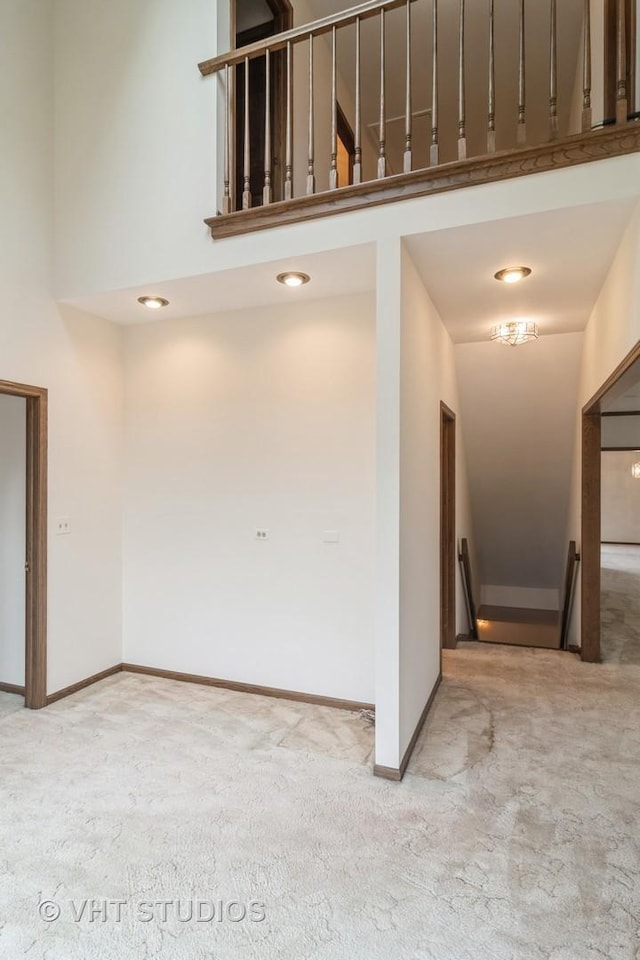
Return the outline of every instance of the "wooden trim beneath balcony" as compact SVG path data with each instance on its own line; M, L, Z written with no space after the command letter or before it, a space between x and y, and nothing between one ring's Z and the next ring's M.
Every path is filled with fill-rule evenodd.
M628 154L640 151L640 123L631 123L588 132L550 143L447 164L338 189L206 219L214 240L354 211L408 199L414 199L465 187L495 182Z

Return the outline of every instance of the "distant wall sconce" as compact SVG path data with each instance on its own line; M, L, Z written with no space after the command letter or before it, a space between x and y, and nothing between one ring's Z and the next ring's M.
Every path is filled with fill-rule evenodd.
M640 480L640 461L633 464L631 470L633 478Z
M515 284L525 279L530 276L532 272L531 268L524 266L515 266L513 267L503 268L495 274L495 279L506 284Z
M138 298L139 303L149 309L156 310L160 309L169 305L169 301L165 298L154 296L143 296Z
M521 320L501 323L493 327L490 340L512 346L516 346L539 339L539 333L537 325L533 321Z
M278 275L276 280L280 283L288 287L293 288L299 287L310 282L311 279L309 275L299 272L286 272Z

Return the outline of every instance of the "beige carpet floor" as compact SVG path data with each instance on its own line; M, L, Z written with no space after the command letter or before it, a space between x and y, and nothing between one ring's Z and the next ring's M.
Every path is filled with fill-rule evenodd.
M131 675L119 675L41 712L14 711L0 725L0 957L4 960L399 960L636 960L640 957L640 668L625 664L585 665L572 654L467 643L445 654L445 678L403 784L388 783L371 776L372 729L353 714ZM189 916L189 901L222 903L223 920L207 921L207 909ZM265 920L233 922L239 907L263 902ZM61 914L51 922L39 916L39 903L50 900L43 910Z
M601 611L601 652L603 661L609 663L623 663L640 665L640 547L607 545L602 547L602 565L601 584L602 588Z

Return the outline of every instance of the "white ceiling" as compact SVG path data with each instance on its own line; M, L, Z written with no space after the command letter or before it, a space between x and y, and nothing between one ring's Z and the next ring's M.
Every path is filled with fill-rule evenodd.
M253 307L291 303L293 298L298 302L374 291L376 284L376 262L375 245L367 244L303 256L295 256L282 260L165 282L77 298L69 301L74 307L123 325L134 325L162 320L195 317ZM286 271L307 272L313 282L292 291L276 281L276 275ZM161 296L170 301L170 305L160 311L152 311L138 304L137 298L145 295Z
M404 241L454 343L486 340L494 323L523 317L537 321L542 334L583 331L634 208L625 199L416 235ZM293 296L299 302L376 291L376 247L373 243L316 253L133 288L94 294L69 301L74 307L123 325L183 318L290 302ZM500 268L519 263L534 269L531 278L512 287L495 281L494 274ZM276 274L288 270L308 272L313 282L292 292L276 282ZM136 302L141 295L164 296L171 305L159 312L148 311Z
M406 245L445 325L455 343L481 341L488 337L492 326L500 321L524 318L536 321L542 334L582 331L585 327L633 209L628 202L614 201L451 229L408 238ZM531 277L516 286L495 282L494 275L500 268L522 264L533 269Z

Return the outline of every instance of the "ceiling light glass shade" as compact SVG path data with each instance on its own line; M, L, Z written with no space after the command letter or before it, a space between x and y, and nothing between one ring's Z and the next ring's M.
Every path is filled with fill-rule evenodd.
M631 470L633 478L640 480L640 461L633 464Z
M299 287L310 282L310 278L308 274L297 272L285 272L287 273L282 273L277 276L277 281L291 288Z
M524 266L516 266L502 269L495 274L495 280L509 284L514 284L519 282L531 275L532 269Z
M521 320L501 323L492 328L491 340L513 346L519 345L539 339L539 332L537 326L533 321Z
M164 298L155 296L143 296L138 298L138 302L149 309L157 310L169 305L169 301Z

